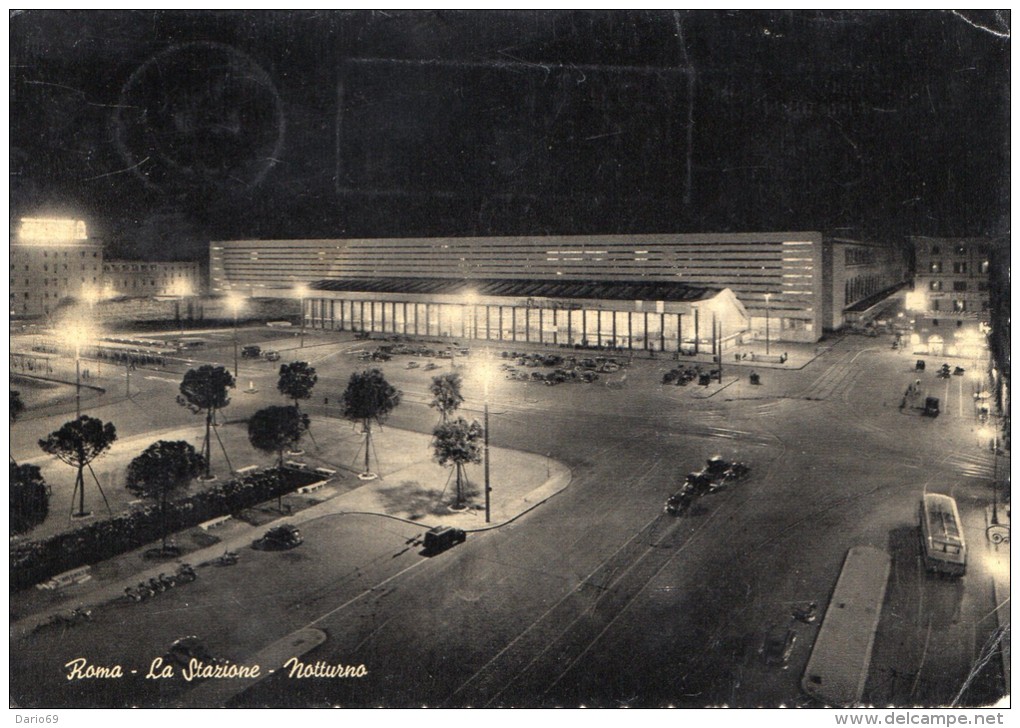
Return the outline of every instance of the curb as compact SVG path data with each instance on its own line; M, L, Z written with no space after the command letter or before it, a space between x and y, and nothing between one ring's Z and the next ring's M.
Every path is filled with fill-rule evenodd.
M9 626L11 639L29 634L36 627L54 615L65 612L72 603L95 608L120 598L124 593L117 585L126 584L131 587L138 581L145 581L166 571L169 561L137 572L132 575L108 584L96 585L96 590L80 595L79 599L68 600L60 605L27 615ZM173 563L184 562L199 564L215 558L220 549L229 548L232 542L247 543L253 533L276 524L286 523L299 524L330 516L357 515L373 516L395 520L427 530L430 526L425 523L389 514L369 511L327 510L322 513L309 513L317 506L313 506L297 513L280 517L259 526L248 526L244 533L183 555ZM552 460L562 470L522 497L525 502L536 493L548 491L548 495L540 495L538 500L520 512L504 521L479 528L463 530L470 533L493 530L514 522L566 488L572 480L572 470ZM328 505L332 499L316 505Z
M62 384L74 387L79 386L76 381L70 381L49 377L13 372L10 375L15 378L19 377L32 380ZM90 389L98 392L104 395L107 390L103 387L96 385L81 383L79 387Z

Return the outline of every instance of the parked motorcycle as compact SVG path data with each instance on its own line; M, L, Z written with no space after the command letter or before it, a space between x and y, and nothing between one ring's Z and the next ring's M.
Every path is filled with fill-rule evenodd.
M71 626L92 620L92 610L79 606L67 614L60 613L52 615L46 620L35 627L33 631L38 632L54 626Z

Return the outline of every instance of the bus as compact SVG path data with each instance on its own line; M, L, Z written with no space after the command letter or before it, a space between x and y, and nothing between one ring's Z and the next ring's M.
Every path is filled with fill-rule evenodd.
M966 570L966 546L957 505L953 498L947 495L930 493L924 495L920 508L920 516L922 552L926 569L930 572L939 573L955 576L962 576Z

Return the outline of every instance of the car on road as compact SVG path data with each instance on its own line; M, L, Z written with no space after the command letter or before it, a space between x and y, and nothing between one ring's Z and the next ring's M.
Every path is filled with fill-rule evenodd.
M271 362L275 362L280 360L281 356L278 351L266 350L263 355L266 360Z
M293 548L304 542L299 530L295 526L287 524L274 527L269 529L264 536L258 539L253 542L253 548L260 550L283 550Z
M262 352L261 347L257 345L248 345L243 347L241 354L244 359L252 359L259 358Z
M766 665L775 666L780 666L785 670L788 666L789 661L796 639L796 633L793 628L785 626L778 626L770 629L764 639L760 652Z
M183 668L188 666L193 659L208 665L221 664L225 661L212 655L198 636L191 635L175 640L166 653L166 662Z
M426 554L433 555L441 552L449 548L458 543L463 543L466 539L466 532L461 529L447 526L435 526L424 534L424 550Z

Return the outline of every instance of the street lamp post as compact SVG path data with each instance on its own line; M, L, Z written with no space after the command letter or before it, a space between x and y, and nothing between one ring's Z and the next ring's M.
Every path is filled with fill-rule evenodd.
M80 360L82 347L89 342L92 332L83 321L72 321L66 323L63 333L63 339L65 343L74 349L74 355L76 374L76 394L75 398L76 408L76 418L81 418L81 373Z
M770 351L770 303L771 293L766 293L764 294L766 305L766 355L769 355Z
M484 380L484 402L483 406L484 430L484 469L485 511L485 522L489 524L491 515L490 501L491 495L490 464L489 406L489 388L491 363L489 359L490 353L486 348L486 358L483 370Z
M233 337L234 359L234 377L236 381L238 377L238 349L237 322L239 310L242 303L241 297L238 294L232 293L228 295L228 304L232 310L233 318Z
M308 285L303 283L297 283L293 289L300 301L300 341L299 348L304 348L306 323L305 322L305 306L309 291Z
M81 401L80 397L81 391L80 351L80 347L76 345L75 352L76 376L76 419L80 419L81 415Z

